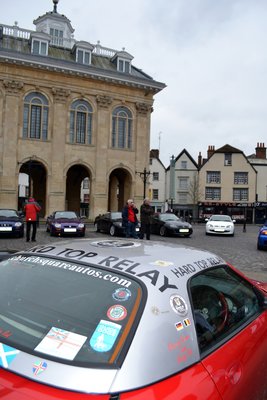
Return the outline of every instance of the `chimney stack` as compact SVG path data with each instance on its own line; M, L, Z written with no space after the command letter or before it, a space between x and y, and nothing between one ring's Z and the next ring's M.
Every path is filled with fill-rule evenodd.
M198 159L198 167L201 167L202 165L202 157L201 152L199 152Z
M256 158L262 159L266 159L266 148L264 144L265 143L257 143L257 147L255 148L256 154Z
M208 159L214 154L215 150L215 146L211 145L208 146L207 157Z

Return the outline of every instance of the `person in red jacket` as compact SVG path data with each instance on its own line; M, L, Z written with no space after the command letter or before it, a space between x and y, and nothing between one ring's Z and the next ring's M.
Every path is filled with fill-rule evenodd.
M37 214L41 209L40 205L36 202L34 198L30 197L24 207L25 216L26 220L26 242L30 241L31 228L32 226L32 232L31 239L32 241L36 241L37 222L38 218L38 214Z

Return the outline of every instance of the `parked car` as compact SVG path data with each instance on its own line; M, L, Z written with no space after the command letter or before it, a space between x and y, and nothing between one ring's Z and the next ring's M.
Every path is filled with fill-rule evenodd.
M125 228L123 225L122 220L122 213L120 212L108 212L103 214L96 217L94 223L95 229L97 232L101 232L110 234L112 236L124 236L126 235ZM140 231L140 224L138 223L137 227L136 225L136 229L137 235Z
M257 242L257 248L258 250L262 250L267 249L267 220L264 225L260 228L258 235Z
M3 236L23 237L24 235L24 228L23 213L20 213L14 209L0 209L0 235Z
M193 233L193 229L191 224L179 218L173 213L156 213L151 219L151 233L158 234L161 236L173 235L180 236L189 237Z
M235 230L235 225L234 225L236 221L231 218L230 216L226 215L219 214L217 215L213 214L210 218L205 220L206 222L206 235L225 235L234 236Z
M85 235L86 226L83 218L79 217L76 212L72 211L56 211L47 217L46 224L46 229L48 233L49 231L51 236L61 236L72 235L81 236L81 237Z
M9 400L41 399L102 400L118 399L131 400L185 400L189 399L208 400L266 400L267 386L266 374L267 366L267 284L250 280L218 256L210 252L179 245L162 242L110 238L105 240L94 239L65 241L48 246L37 245L23 252L17 253L0 263L0 392Z

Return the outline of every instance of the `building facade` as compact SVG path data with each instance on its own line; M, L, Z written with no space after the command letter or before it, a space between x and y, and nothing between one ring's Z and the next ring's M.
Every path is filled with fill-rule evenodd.
M198 168L197 164L186 149L184 149L176 156L171 156L170 166L166 170L166 193L170 209L178 215L186 220L190 220L197 217L197 210L199 197L198 190Z
M249 162L254 168L257 172L257 186L255 204L255 223L260 224L264 223L267 218L267 165L266 152L266 148L264 143L257 143L254 154L248 156L247 158Z
M150 124L154 95L166 86L162 83L156 81L132 64L133 56L124 50L118 51L103 47L98 43L94 45L88 42L74 40L74 30L69 19L57 11L57 0L52 11L34 20L35 32L12 26L0 25L0 207L20 208L23 199L19 198L19 173L27 174L29 178L28 194L34 197L42 206L42 215L46 216L55 210L74 210L80 212L82 182L86 179L90 189L87 213L90 219L102 212L121 210L128 197L134 197L137 204L143 200L143 182L135 172L149 167L150 133Z
M241 222L246 219L249 224L255 221L254 207L257 193L257 172L252 164L250 164L247 158L242 151L227 144L215 151L215 146L209 146L207 154L207 159L203 160L199 160L200 165L199 172L199 218L203 220L211 215L220 213L230 215L234 219Z
M149 180L149 197L151 201L151 206L154 208L155 212L161 212L165 211L166 207L166 169L159 157L159 150L153 148L150 152Z

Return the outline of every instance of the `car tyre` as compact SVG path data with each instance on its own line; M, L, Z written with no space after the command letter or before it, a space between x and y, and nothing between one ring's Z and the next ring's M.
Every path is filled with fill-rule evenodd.
M258 243L257 244L257 248L258 250L262 250L262 246Z
M163 237L166 236L166 228L163 226L161 226L159 233L161 234L159 235Z
M116 232L116 229L114 225L111 225L109 232L111 236L115 236Z

